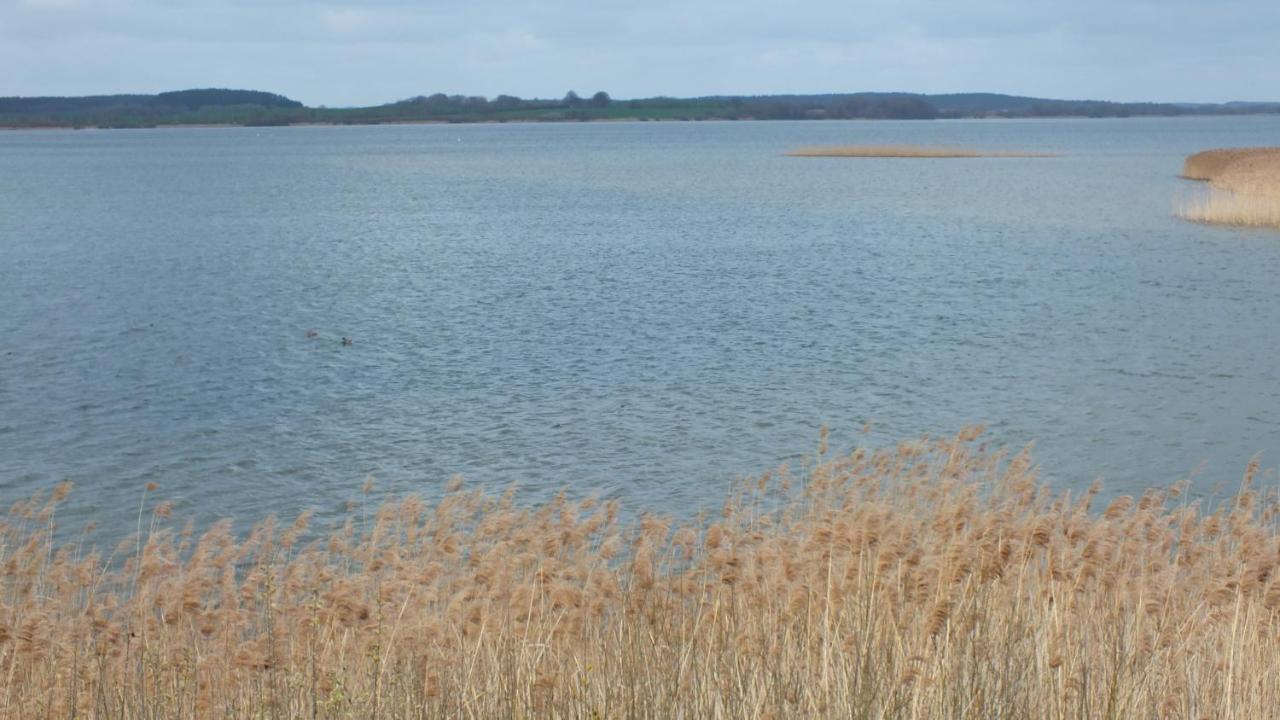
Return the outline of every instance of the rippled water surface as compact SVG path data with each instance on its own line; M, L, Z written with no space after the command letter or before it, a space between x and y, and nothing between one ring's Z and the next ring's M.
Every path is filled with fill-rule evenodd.
M670 511L712 506L733 477L766 469L811 450L824 423L837 447L886 442L983 421L999 444L1035 444L1044 475L1066 488L1101 477L1122 491L1193 475L1198 488L1235 480L1252 455L1280 458L1280 234L1183 224L1171 214L1183 155L1210 146L1276 144L1277 117L1166 120L590 124L31 132L0 132L0 499L8 503L65 477L75 480L80 503L104 521L136 513L141 487L153 480L192 513L251 516L309 506L336 508L371 474L385 490L434 492L455 472L493 488L515 481L533 495L568 486ZM783 151L810 143L933 143L1061 152L1063 157L942 160L787 158Z

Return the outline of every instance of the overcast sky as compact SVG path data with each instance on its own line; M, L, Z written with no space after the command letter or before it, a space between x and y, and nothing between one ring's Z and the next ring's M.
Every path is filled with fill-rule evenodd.
M0 0L0 95L68 95L158 91L196 87L229 87L276 91L312 105L374 104L432 92L558 98L571 88L584 95L603 89L618 98L675 95L841 92L865 90L931 92L989 91L1077 99L1198 101L1280 100L1280 0L801 0L793 2L750 0L497 0L314 2L307 0Z

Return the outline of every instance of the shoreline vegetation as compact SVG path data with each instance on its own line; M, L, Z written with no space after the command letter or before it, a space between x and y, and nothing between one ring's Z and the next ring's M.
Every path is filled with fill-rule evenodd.
M954 436L832 456L822 441L812 463L791 473L785 468L737 483L716 514L679 522L643 513L626 522L617 503L559 498L535 507L465 489L457 479L437 503L411 497L373 507L370 485L347 521L322 532L309 529L309 516L265 521L241 538L224 522L201 534L175 524L171 506L144 495L137 532L109 555L57 541L57 511L71 487L13 506L0 536L0 717L250 717L259 718L596 717L1265 718L1280 705L1280 504L1274 492L1253 489L1258 463L1251 461L1237 494L1209 509L1187 499L1180 484L1093 507L1098 484L1081 493L1056 493L1040 482L1030 456L988 451L975 427Z
M435 94L366 107L310 107L282 95L251 90L195 89L147 95L112 95L73 97L0 97L0 127L11 129L58 128L146 128L166 126L261 126L366 124L633 121L1014 118L1045 117L1120 117L1280 113L1280 102L1237 102L1220 104L1144 103L1052 99L985 93L929 94L869 92L802 95L663 97L616 100L603 90L585 98L572 91L558 99L526 99L504 94L494 97Z
M784 153L790 157L912 158L1026 158L1059 157L1060 155L1049 153L1010 151L987 151L956 147L901 145L876 146L872 145L850 145L846 146L819 146L802 148Z
M1197 222L1254 227L1280 228L1280 147L1210 149L1190 156L1184 161L1183 178L1207 182L1207 190L1193 199L1181 201L1178 212L1183 218Z

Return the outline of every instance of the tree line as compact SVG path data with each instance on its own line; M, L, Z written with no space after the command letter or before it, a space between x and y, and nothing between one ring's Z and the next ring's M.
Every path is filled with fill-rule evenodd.
M189 124L285 125L299 123L363 124L397 122L482 122L620 119L651 120L713 120L927 119L973 117L1114 117L1197 114L1280 113L1280 103L1197 105L1060 100L983 93L928 95L905 93L864 93L754 96L658 97L616 100L603 90L585 97L572 90L557 99L528 99L505 94L494 97L437 93L374 106L340 108L310 107L280 94L248 90L196 89L148 95L115 95L76 97L0 97L0 127L142 127Z

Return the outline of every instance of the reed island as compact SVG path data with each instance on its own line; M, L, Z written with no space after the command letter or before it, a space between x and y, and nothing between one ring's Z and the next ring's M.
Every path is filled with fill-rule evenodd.
M1178 212L1186 219L1199 222L1256 227L1280 228L1280 147L1255 147L1207 150L1189 156L1184 163L1183 177L1207 182L1207 191L1188 201L1183 202Z

